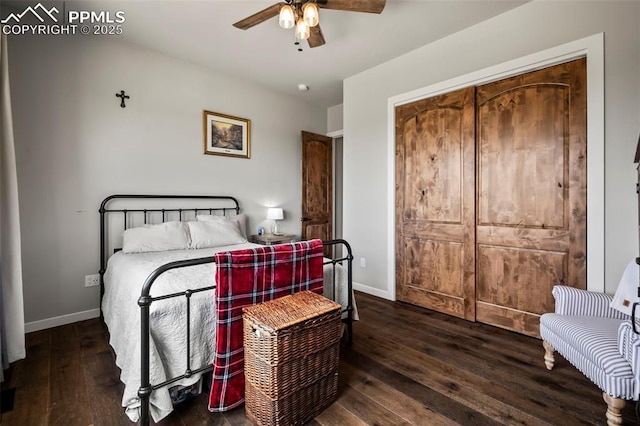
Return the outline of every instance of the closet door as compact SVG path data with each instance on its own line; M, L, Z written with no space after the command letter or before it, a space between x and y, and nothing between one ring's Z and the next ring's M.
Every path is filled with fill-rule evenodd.
M475 228L474 94L474 88L462 90L396 107L396 279L397 299L470 320L475 319L475 279L474 242Z
M476 320L534 336L539 336L539 314L553 311L552 288L556 283L586 289L586 60L582 59L477 87L477 187Z

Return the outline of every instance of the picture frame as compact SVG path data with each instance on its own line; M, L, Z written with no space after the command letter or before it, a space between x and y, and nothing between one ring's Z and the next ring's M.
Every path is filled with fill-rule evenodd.
M203 112L203 142L204 154L211 155L218 155L242 158L250 158L250 120L205 110Z

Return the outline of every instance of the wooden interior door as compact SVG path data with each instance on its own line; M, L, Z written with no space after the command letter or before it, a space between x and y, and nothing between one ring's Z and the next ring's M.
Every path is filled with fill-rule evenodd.
M397 299L474 321L475 313L475 228L474 88L462 90L396 107L396 269Z
M534 336L539 336L539 315L553 310L552 286L559 283L579 288L586 288L586 60L582 59L477 87L477 187L476 320Z
M303 131L302 136L302 236L304 240L318 238L324 240L332 240L332 187L333 183L332 172L332 138Z

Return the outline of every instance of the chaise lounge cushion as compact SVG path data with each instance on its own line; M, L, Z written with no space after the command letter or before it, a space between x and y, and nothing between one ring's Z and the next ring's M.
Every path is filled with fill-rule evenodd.
M562 315L555 313L542 314L540 321L540 331L542 338L550 344L586 376L607 393L614 397L631 400L637 400L635 380L630 364L620 352L618 348L618 331L623 319L576 315Z

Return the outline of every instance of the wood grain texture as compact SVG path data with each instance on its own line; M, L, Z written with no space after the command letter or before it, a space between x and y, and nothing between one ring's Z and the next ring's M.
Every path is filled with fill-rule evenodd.
M356 297L360 318L354 325L355 338L353 346L342 345L339 370L338 400L308 424L313 426L406 424L413 425L568 425L605 425L606 406L600 390L558 354L553 371L546 370L541 340L480 323L468 321L400 302L392 302L357 292ZM121 406L122 386L112 353L108 348L108 336L97 319L27 335L27 358L12 364L2 388L17 387L14 409L2 415L2 424L10 426L67 424L72 426L103 425L131 425ZM242 407L223 413L208 413L206 393L181 404L160 425L197 425L234 426L251 425ZM55 372L54 365L60 365L57 349L70 340L67 334L81 342L92 341L91 346L73 345L63 351L62 358L75 355L79 359L85 379L72 384ZM66 419L52 413L54 406L48 396L55 387L68 390L69 400L61 401L71 413ZM634 404L628 403L621 412L623 425L640 424L634 413ZM90 404L80 404L83 392Z
M487 84L410 103L396 108L396 278L398 299L445 312L472 320L487 321L495 325L537 336L536 323L540 314L554 309L550 289L555 283L586 289L586 60L581 59ZM461 247L456 257L441 248L444 243L457 243ZM459 274L464 285L459 288ZM458 304L462 295L462 312ZM465 98L470 92L475 99Z
M580 59L477 87L476 93L477 111L477 276L477 320L536 336L538 332L536 324L541 313L553 311L552 285L560 284L586 289L586 105L585 78L586 60Z
M461 127L463 109L459 108L440 108L421 112L405 122L405 173L404 186L405 196L404 215L407 220L462 224L462 153L463 149Z
M278 15L280 10L281 6L285 4L284 2L278 2L256 13L233 24L234 27L241 29L246 30Z
M404 264L405 283L401 289L402 298L422 306L429 306L442 312L464 318L464 285L463 274L464 266L463 262L464 256L463 247L461 243L449 241L438 241L412 238L405 241Z
M57 355L50 361L51 374L50 399L51 403L50 424L54 425L81 424L91 424L91 413L82 408L92 403L85 391L86 385L83 370L79 340L76 329L72 324L56 328L51 331L52 342L51 351Z
M529 312L539 315L550 311L549 308L554 306L554 300L552 294L553 286L564 281L563 272L566 268L566 253L546 251L483 245L478 244L478 267L476 295L479 302L495 303L506 308Z
M407 276L405 284L431 291L448 294L462 298L464 294L463 281L463 248L461 243L446 241L446 242L422 239L407 239L405 251L405 268Z
M391 302L358 293L357 298L361 320L355 323L354 346L341 354L342 361L391 386L459 424L497 424L558 425L560 420L562 425L600 425L605 423L606 404L602 402L600 390L558 354L553 373L545 369L544 352L540 340L484 324L470 322L411 305ZM631 407L626 406L623 416L626 424L638 424Z
M301 234L303 239L319 238L325 240L332 240L333 201L332 196L333 176L332 171L333 157L332 150L333 140L325 136L302 131L302 229ZM325 248L325 255L329 255L330 248Z
M85 390L87 395L91 396L90 411L94 426L123 426L130 425L131 423L120 404L124 390L124 385L119 379L120 371L116 365L111 350L106 350L83 356L83 373L85 377Z
M311 223L305 225L305 235L304 239L315 239L330 240L331 236L328 233L328 227L324 224Z
M402 287L397 293L397 298L419 306L429 306L435 310L464 319L465 307L464 299L447 294L444 294L426 290L416 287L407 285Z
M492 225L565 229L565 206L568 184L565 174L568 167L568 115L569 87L564 84L542 83L535 85L518 81L519 84L479 104L477 108L478 132L478 225ZM496 90L502 89L504 83L500 83Z
M475 225L474 88L469 88L396 107L396 278L398 299L472 320L475 320Z
M16 390L13 410L2 414L2 423L17 425L49 425L49 415L51 408L51 363L52 357L51 340L52 336L49 331L40 331L25 335L27 359L11 363L11 379L9 388L14 387ZM31 401L38 402L32 405Z
M310 28L310 36L308 40L307 40L310 48L313 48L321 46L325 44L325 39L321 29L320 24Z

